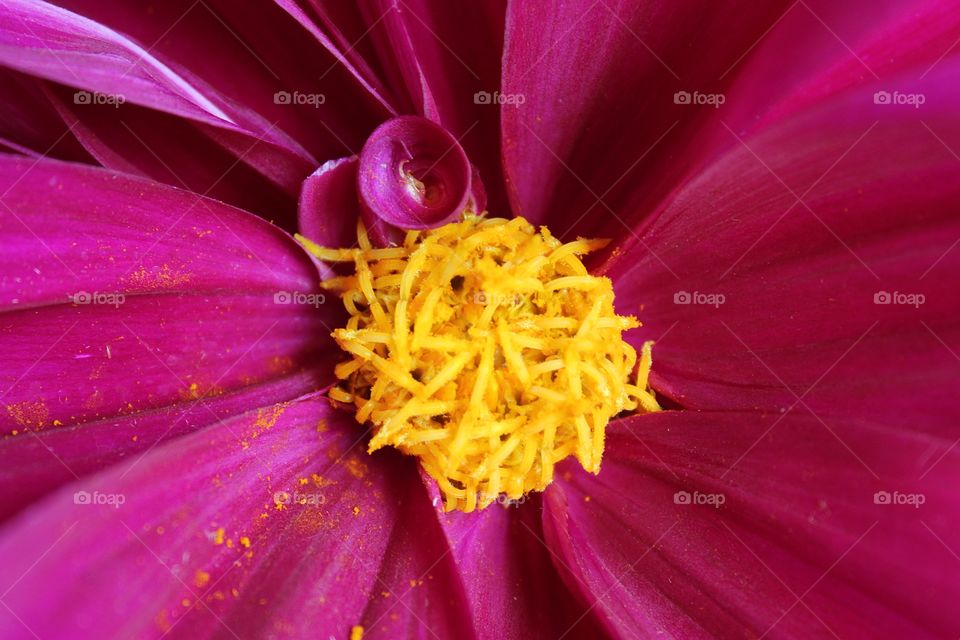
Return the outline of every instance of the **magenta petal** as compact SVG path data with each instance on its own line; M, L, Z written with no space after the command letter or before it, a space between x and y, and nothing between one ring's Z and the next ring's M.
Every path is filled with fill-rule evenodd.
M100 92L117 100L132 101L180 115L210 122L231 122L229 115L183 77L141 47L122 35L79 15L46 3L10 0L0 21L0 61L13 68L65 84Z
M637 243L603 269L615 281L621 312L638 313L646 326L634 338L662 338L654 349L654 386L686 407L777 411L808 406L823 416L857 417L948 436L957 433L957 408L952 397L960 339L954 286L960 273L960 254L951 246L960 234L960 222L954 212L958 196L956 156L944 145L960 148L960 128L955 117L956 91L947 79L960 75L957 63L945 61L920 89L928 93L930 106L924 113L874 104L872 90L856 92L801 118L790 119L744 140L666 202ZM883 304L884 294L914 297L916 303Z
M349 72L390 115L397 115L397 106L392 104L390 92L372 70L358 51L370 47L371 28L363 24L355 6L343 3L331 3L326 7L319 6L322 0L311 0L310 5L314 5L313 11L299 5L298 0L275 0L277 5L285 11L320 43ZM341 31L343 26L352 21L359 29L351 39Z
M412 41L417 60L435 105L437 122L453 133L474 163L490 197L490 210L495 215L508 216L509 204L506 196L500 145L500 106L482 98L494 94L501 86L504 30L507 2L444 3L427 0L405 0L402 14Z
M91 162L90 156L69 132L68 127L50 103L44 88L44 82L16 71L0 67L0 142L6 149L0 147L0 151L13 151L35 157L44 156L56 159Z
M149 447L151 442L218 418L226 408L196 413L198 405L230 405L232 412L245 409L230 397L258 397L257 386L266 385L285 398L314 390L329 380L334 347L328 329L339 321L338 305L325 303L314 263L287 234L251 215L193 194L99 169L50 161L0 157L0 234L5 248L0 257L0 347L5 355L0 384L3 394L0 419L5 439L4 452L26 464L29 456L16 452L20 442L31 448L52 432L91 423L119 425L108 441L115 452ZM55 437L45 461L55 472L37 471L45 477L63 481L62 462L70 469L75 458L80 471L110 461L110 449L99 457L69 436ZM3 476L3 492L18 491L15 478ZM53 480L37 481L26 493L47 490ZM168 416L168 433L153 425L159 414ZM5 496L2 504L22 504L22 500Z
M19 278L6 278L0 304L8 310L67 303L67 293L80 286L124 293L188 292L212 294L220 292L250 296L275 291L278 286L315 288L316 273L310 261L288 234L242 211L192 193L109 171L75 164L0 156L0 187L5 194L1 211L6 242L2 257L4 274L24 274Z
M696 157L677 158L677 150L689 143L695 150L698 118L687 118L679 122L672 96L683 88L696 88L703 92L721 91L729 79L716 79L756 42L790 4L786 1L754 3L746 7L732 3L600 2L533 0L508 4L502 92L506 101L501 107L503 159L513 211L537 223L549 223L557 235L621 235L639 221L695 163Z
M471 189L469 207L476 212L483 212L487 211L488 197L480 172L476 166L471 166Z
M316 36L318 41L370 88L374 95L385 97L394 113L417 114L439 121L431 90L417 56L407 17L410 7L392 0L364 0L349 4L326 0L314 0L304 3L281 0L280 4L306 28Z
M672 114L681 127L694 119L696 128L678 144L673 139L674 165L702 166L735 143L731 130L744 137L786 118L810 110L849 91L902 90L935 69L952 54L960 23L960 5L954 0L926 0L905 4L896 0L877 0L866 13L858 3L842 3L816 0L786 6L771 28L750 50L723 71L724 87L691 83L685 75L682 88L688 93L722 91L724 103L719 108L709 105L673 104L673 96L664 96L672 108ZM636 194L626 211L645 201L643 194Z
M601 475L591 477L574 465L546 493L544 518L547 537L572 585L593 603L610 632L620 636L704 638L801 637L939 638L957 636L960 628L951 604L960 596L960 585L944 567L954 567L960 537L955 523L960 511L956 491L960 454L946 443L908 433L882 433L850 423L837 424L843 443L812 417L727 413L670 412L633 418L611 426ZM862 462L851 454L845 443L862 454Z
M48 91L49 97L84 148L105 167L145 177L211 197L258 214L288 229L294 229L295 202L302 178L315 166L308 154L296 155L289 152L290 143L285 148L267 140L255 140L246 134L203 124L131 104L117 106L73 104L71 90L61 88Z
M877 89L890 89L901 84L900 77L917 78L935 69L945 58L956 53L953 48L960 25L960 4L955 0L921 0L908 5L894 0L873 3L868 13L853 3L837 3L821 0L787 13L778 27L767 36L736 71L738 77L728 97L732 110L724 110L724 119L738 130L740 123L745 129L759 128L790 115L809 109L838 94L868 84L875 84ZM792 63L786 67L782 62L784 52L790 52ZM844 43L855 45L851 51Z
M407 457L398 465L405 473L392 481L404 488L398 503L393 530L377 532L382 541L388 535L389 541L379 565L377 581L371 585L368 605L359 624L365 628L363 638L383 640L405 637L427 640L436 636L442 638L471 638L473 630L465 596L450 544L437 523L435 514L422 483L416 477L415 464ZM361 547L355 555L358 564L365 564L366 570L371 570L368 560ZM361 504L359 518L371 507ZM380 472L379 464L370 473ZM391 455L379 458L400 457Z
M443 513L439 506L436 510L465 590L477 639L514 640L599 638L600 634L588 603L578 602L562 584L552 563L541 523L542 504L539 495L531 495L516 503L496 504L480 512L465 514L457 512ZM420 471L435 505L440 505L441 498L435 482Z
M361 0L360 5L368 23L377 22L371 29L377 34L370 39L378 53L379 66L390 79L395 95L402 96L399 109L403 112L420 114L436 122L439 120L432 94L414 49L414 45L403 13L409 9L393 0Z
M13 514L37 501L53 489L116 463L132 466L144 453L165 440L176 438L205 426L269 403L291 400L328 383L329 377L318 371L298 371L285 375L276 375L259 383L204 396L197 389L193 398L187 388L183 398L167 405L140 411L121 412L119 416L54 428L34 430L17 425L18 437L4 436L0 441L0 456L5 462L0 471L0 520L4 520Z
M387 121L372 133L360 154L358 170L358 188L364 208L365 221L371 229L383 226L403 229L427 229L450 222L463 211L471 192L471 167L462 148L449 132L426 119L413 116L403 116Z
M4 189L3 230L6 236L3 269L8 276L0 303L9 311L24 311L46 305L69 305L68 294L79 287L132 295L156 293L224 294L250 296L271 294L282 286L311 290L317 286L315 271L310 261L287 234L246 213L200 196L113 172L72 164L0 156L0 188Z
M162 19L157 17L158 9L130 6L122 0L78 0L107 23L115 22L136 32L141 41L160 42L158 50L181 66L194 72L227 98L247 118L259 117L265 138L281 131L294 139L320 162L359 149L369 132L391 112L333 55L328 55L316 46L315 39L280 7L270 1L258 3L255 9L227 0L209 0L195 7L190 0L168 2ZM132 20L118 18L118 9L125 14L137 14Z
M333 411L324 398L315 397L266 407L220 423L153 450L134 465L123 463L59 491L7 526L0 535L0 584L7 607L0 609L0 637L28 636L25 625L44 638L158 637L165 634L172 638L267 637L282 629L291 637L347 638L353 625L366 625L369 638L396 637L399 630L424 625L444 637L465 637L459 597L447 551L434 522L432 530L417 519L430 508L411 461L389 453L370 458L355 443L362 431L350 418Z
M223 0L208 0L202 4L175 0L156 6L134 5L117 0L63 0L73 13L56 8L45 10L19 8L10 23L20 48L9 51L9 66L90 91L121 95L131 102L224 128L243 131L257 138L287 147L295 154L305 149L321 160L348 151L343 144L358 146L386 112L358 85L352 75L316 47L314 41L286 13L269 2L259 3L255 11ZM296 99L320 94L321 100ZM200 110L185 103L198 103Z
M317 244L329 247L350 247L356 245L357 235L357 222L360 217L360 205L357 190L357 157L350 157L328 161L305 180L301 189L298 220L300 233Z
M500 86L505 2L454 4L408 0L402 3L368 0L356 3L345 3L334 0L311 0L305 3L281 0L280 4L317 37L318 41L367 84L376 95L385 97L396 113L423 115L442 125L457 138L477 165L491 195L493 210L499 215L505 215L509 209L504 191L500 155L498 106L477 100L478 95L494 93Z

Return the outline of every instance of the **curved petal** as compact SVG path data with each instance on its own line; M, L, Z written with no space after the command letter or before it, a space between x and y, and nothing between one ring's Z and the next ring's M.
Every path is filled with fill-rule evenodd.
M526 98L519 108L504 109L504 155L516 212L536 219L547 214L568 234L615 236L638 225L683 182L736 143L729 130L745 134L857 87L871 86L871 91L904 89L902 75L909 72L908 84L954 56L959 14L955 0L931 0L907 5L894 1L874 2L866 13L858 4L823 1L766 3L745 8L738 3L676 6L669 3L585 3L545 1L541 3L518 2L511 5L505 60L505 93ZM739 16L733 23L717 16L733 12ZM552 16L545 29L539 16ZM574 65L579 74L565 72Z
M500 108L495 98L501 86L501 67L505 26L506 2L499 0L488 2L459 4L430 2L426 0L406 0L401 3L402 12L418 63L435 105L435 119L456 137L478 169L481 181L489 198L489 209L496 215L508 215L509 209L501 158L500 135Z
M71 89L53 87L46 92L49 99L80 144L104 167L145 177L214 198L257 214L290 230L295 229L294 215L296 198L303 176L311 170L313 162L291 154L285 149L267 140L252 140L246 135L195 122L129 103L115 105L73 104Z
M614 280L622 311L637 312L648 328L633 339L655 338L653 385L676 402L686 407L781 411L797 407L828 416L882 418L888 425L928 431L952 439L957 430L951 396L960 342L955 286L960 269L960 254L956 250L960 221L953 212L959 195L960 133L954 113L960 65L946 63L918 87L930 100L921 111L909 106L874 104L872 92L851 93L825 107L740 140L735 148L666 202L637 243L612 258L602 270Z
M301 234L319 245L329 247L351 247L356 244L357 234L357 222L361 215L359 197L357 189L357 156L329 161L320 167L303 182L298 209L298 226Z
M256 11L227 2L171 2L159 7L134 6L127 3L68 1L62 3L74 11L44 3L14 3L0 27L0 64L79 89L55 89L59 95L51 98L88 151L109 168L133 172L178 186L182 185L252 211L294 230L296 188L322 160L355 150L387 112L332 55L328 55L285 13L269 1L258 2Z
M737 123L736 129L757 129L810 108L838 94L867 85L890 91L897 89L902 77L921 78L933 71L945 60L958 54L954 48L960 25L960 4L955 0L924 0L906 5L895 0L872 3L870 13L853 4L821 1L797 5L758 46L742 69L734 69L738 76L727 97L735 111L724 109L724 120ZM782 61L784 51L790 51L793 62L786 70Z
M325 386L326 382L318 371L302 371L284 375L277 373L270 379L244 387L206 395L186 389L181 399L156 408L130 411L113 417L48 429L35 423L24 426L24 405L12 405L20 420L14 429L0 438L0 455L5 461L0 473L0 521L5 520L57 488L114 464L136 467L143 454L162 442L182 436L205 426L266 404L292 400L307 391Z
M954 48L960 25L960 4L955 0L924 0L907 5L896 0L882 0L872 3L868 13L855 3L839 3L821 0L790 4L767 32L726 69L720 78L730 82L722 91L722 105L675 104L674 115L682 122L695 117L700 123L695 136L681 152L689 162L697 157L701 168L738 143L731 130L744 137L852 91L904 91L907 86L924 77L957 53ZM686 91L703 94L716 90L710 87L686 85ZM698 170L691 167L690 176Z
M422 73L411 50L412 45L400 15L401 9L394 0L368 0L350 4L317 0L298 2L294 0L276 0L277 4L291 15L374 94L387 105L392 115L407 114L423 114L425 110L433 111L432 100L423 81Z
M272 207L263 200L277 188L293 190L316 163L311 154L282 131L279 116L271 121L246 106L241 106L189 71L163 61L152 50L162 43L154 39L152 47L146 49L128 36L78 14L47 3L17 1L8 7L0 24L0 64L75 88L53 89L47 96L66 124L90 153L107 167L140 173L179 186L187 183L194 188L262 213L274 209L271 216L283 220L283 213L293 216L293 198L287 195L287 212L283 211L281 195ZM283 113L295 110L293 105L280 103L273 92L269 94L273 109ZM261 96L252 92L248 96L252 102ZM209 47L212 31L203 40ZM339 146L335 135L324 134Z
M4 18L0 24L0 60L7 66L44 78L136 102L177 114L213 123L221 122L232 123L230 115L186 79L131 40L93 21L45 2L30 2L26 0L10 0L5 6Z
M599 638L601 634L595 619L587 605L577 601L561 583L552 562L541 523L542 500L534 493L517 502L510 501L470 514L456 512L442 513L442 507L436 507L436 515L441 524L465 590L476 635L480 639L525 640L567 638ZM440 505L442 499L434 481L421 470L421 475L435 505Z
M509 4L503 66L503 93L514 101L501 106L503 157L513 212L537 223L550 222L555 234L569 236L596 230L621 236L624 228L616 217L634 221L660 199L691 164L688 157L682 165L675 162L675 152L696 135L696 119L679 124L672 95L685 86L721 90L725 83L715 80L776 21L788 2L755 3L746 8L734 2L688 3L586 3L573 0L523 0ZM644 203L632 202L629 211L621 207L635 194L644 194Z
M297 3L291 0L277 0L287 10L348 68L365 80L375 94L385 96L396 115L421 115L442 124L468 152L490 194L491 210L503 216L509 206L504 191L500 157L498 104L488 98L498 95L505 14L505 1L461 4L423 2L419 0L369 0L356 4L324 0Z
M5 593L0 625L3 637L151 637L190 638L235 637L348 637L354 624L366 627L365 637L396 637L401 628L420 638L430 630L442 637L466 637L449 557L436 526L423 526L418 519L430 507L411 461L385 452L371 459L356 444L362 433L352 419L331 409L325 398L313 396L235 417L150 451L136 466L119 465L56 492L0 532L0 583Z
M600 476L591 476L572 466L546 493L544 518L547 539L568 570L567 580L591 602L611 632L620 637L717 638L768 637L827 637L916 638L951 637L960 632L951 604L960 594L960 585L952 577L960 542L955 523L960 508L955 491L960 453L924 436L907 432L883 434L851 423L843 426L844 438L877 473L875 477L823 425L808 417L731 413L664 412L613 423Z
M415 116L403 116L386 121L375 130L365 144L358 161L358 187L364 220L374 236L387 236L390 229L428 229L448 223L461 214L471 195L472 168L463 149L448 131L428 119Z
M0 144L6 147L5 152L13 151L33 157L44 156L59 159L88 162L93 160L71 134L69 128L51 105L44 91L42 81L10 69L0 67Z
M270 388L282 399L318 389L329 377L335 347L327 335L339 316L335 304L325 305L314 264L288 235L254 216L183 191L99 169L50 161L0 156L0 233L4 246L0 260L0 349L5 354L0 380L4 453L11 461L0 478L6 511L25 502L21 492L32 498L69 478L61 467L91 469L127 452L146 449L156 441L245 408L244 397L261 403L263 390ZM35 448L38 442L47 450L46 469L33 471L47 479L22 490L16 473L42 462L20 447ZM98 438L99 449L82 442L87 423L97 423L89 436ZM108 425L123 425L126 430L112 431Z
M388 113L384 105L367 91L354 74L316 44L313 38L271 0L252 0L241 5L227 0L208 0L200 4L187 0L172 0L157 6L131 4L118 0L64 0L56 2L81 15L107 26L145 46L154 55L202 86L204 93L221 97L231 115L269 140L283 133L318 159L312 165L359 149L367 133Z

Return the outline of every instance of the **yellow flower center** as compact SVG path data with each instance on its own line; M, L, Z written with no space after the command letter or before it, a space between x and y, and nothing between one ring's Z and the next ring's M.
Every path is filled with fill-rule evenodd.
M437 482L447 508L471 512L503 498L516 499L549 486L557 462L574 455L585 469L597 474L603 456L605 427L618 412L661 410L647 383L651 362L651 343L644 344L640 357L622 338L622 332L640 325L635 318L615 315L614 294L610 279L590 275L578 256L604 246L607 241L579 239L564 245L543 226L538 231L523 218L508 220L465 214L462 221L425 231L409 231L401 247L373 248L360 225L358 249L326 249L298 236L307 249L324 261L353 263L355 274L327 279L322 286L339 294L350 316L345 327L334 331L333 337L350 358L334 369L340 383L329 391L331 399L356 406L356 420L373 428L369 452L388 445L419 458L424 470ZM628 382L636 366L635 383Z

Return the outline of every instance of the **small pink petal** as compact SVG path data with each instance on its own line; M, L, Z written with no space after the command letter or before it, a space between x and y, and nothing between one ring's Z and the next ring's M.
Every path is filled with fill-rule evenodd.
M421 470L421 474L448 543L469 603L469 611L478 638L493 640L554 640L561 637L573 640L599 638L601 633L589 603L577 600L563 585L552 563L541 522L542 502L540 494L532 494L517 501L505 499L481 511L468 514L442 511L442 499L434 481Z
M299 203L299 232L312 241L325 247L350 247L356 245L357 235L357 222L360 217L360 204L357 189L357 159L355 156L326 162L303 182Z
M365 221L369 229L427 229L450 222L462 212L471 194L471 167L464 151L455 138L441 127L423 118L412 116L403 116L387 121L371 134L359 157L358 186Z

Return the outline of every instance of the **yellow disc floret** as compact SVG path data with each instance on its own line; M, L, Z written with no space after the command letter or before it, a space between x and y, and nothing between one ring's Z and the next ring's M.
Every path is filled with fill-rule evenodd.
M611 280L590 275L578 256L606 245L606 241L580 239L564 245L542 227L538 231L521 217L509 220L466 215L463 220L433 230L408 232L402 246L374 249L360 226L358 249L324 249L300 237L307 249L325 261L354 263L354 274L328 279L322 286L340 295L350 316L345 327L334 331L333 337L350 358L334 369L340 383L329 391L331 399L356 406L356 420L373 428L370 452L389 445L419 458L425 471L438 483L447 510L484 508L504 495L513 500L548 487L557 462L574 455L588 472L599 472L607 422L620 412L661 410L646 381L651 365L651 343L645 343L640 355L621 338L622 332L640 325L634 317L616 316ZM635 385L628 382L636 366Z

